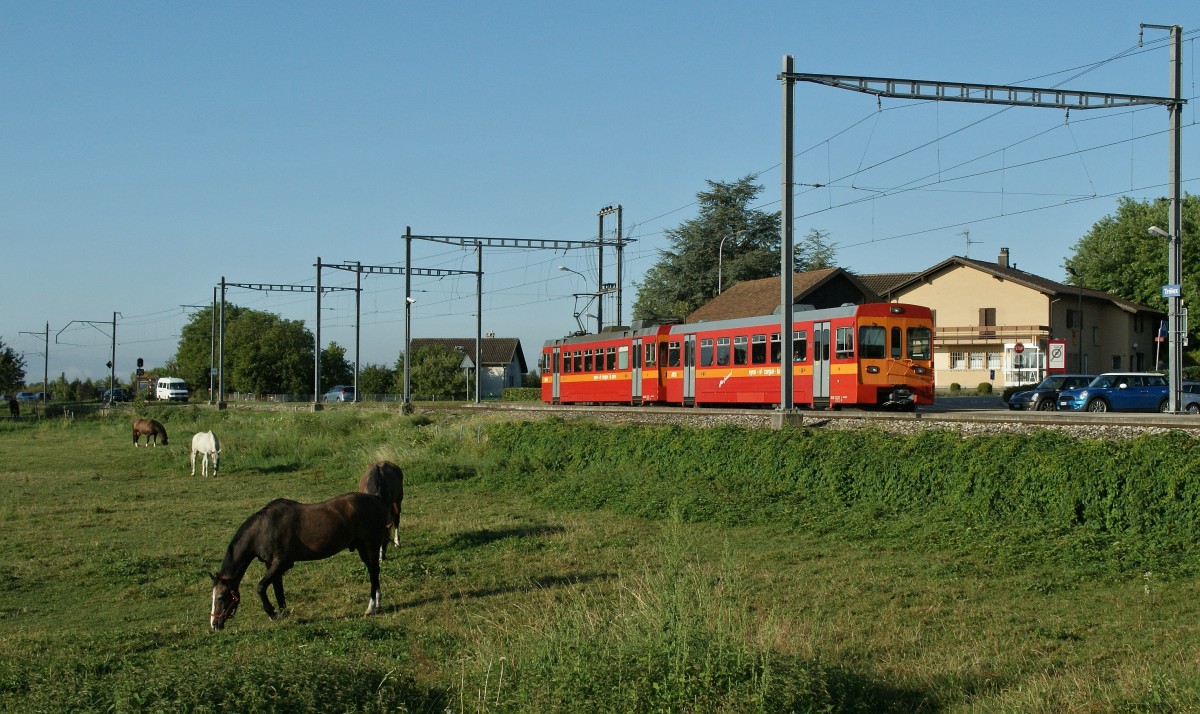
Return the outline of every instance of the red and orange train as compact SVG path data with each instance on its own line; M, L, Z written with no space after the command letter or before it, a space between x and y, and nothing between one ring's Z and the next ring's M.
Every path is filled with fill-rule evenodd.
M781 403L780 323L778 314L689 324L660 324L547 341L541 354L542 400L552 404L595 404L763 407L777 406ZM793 324L793 399L795 406L815 408L846 406L909 409L933 402L933 317L928 307L894 303L874 303L796 312Z

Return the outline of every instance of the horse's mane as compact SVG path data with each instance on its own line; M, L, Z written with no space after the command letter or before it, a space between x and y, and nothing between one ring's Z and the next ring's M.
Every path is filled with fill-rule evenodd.
M272 501L244 521L239 527L228 545L220 571L221 575L231 575L236 581L240 580L249 564L253 559L253 555L248 558L244 557L245 537L250 531L261 523L269 511L281 509L286 504L295 503L287 499L280 498Z

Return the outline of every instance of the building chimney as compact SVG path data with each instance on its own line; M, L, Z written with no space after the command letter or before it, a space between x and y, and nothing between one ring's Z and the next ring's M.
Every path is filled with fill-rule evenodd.
M1005 268L1009 268L1009 249L1006 247L1001 247L997 262L1000 267Z

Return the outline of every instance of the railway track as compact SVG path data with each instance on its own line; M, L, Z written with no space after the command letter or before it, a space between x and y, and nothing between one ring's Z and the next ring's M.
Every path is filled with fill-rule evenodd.
M960 428L973 433L1022 431L1041 428L1060 429L1075 433L1106 435L1117 429L1129 435L1177 430L1200 436L1200 416L1186 414L1021 412L994 408L961 408L937 405L920 407L914 412L893 412L852 409L818 410L798 410L802 424L827 425L844 428L870 426L900 430L912 430L929 427ZM549 405L542 403L489 402L478 405L456 405L466 409L509 412L541 417L558 415L567 418L595 418L602 421L621 422L715 425L723 423L766 427L771 424L773 409L757 409Z

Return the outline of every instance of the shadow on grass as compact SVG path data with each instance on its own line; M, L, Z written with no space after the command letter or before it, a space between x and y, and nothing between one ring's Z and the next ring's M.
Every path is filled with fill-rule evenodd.
M566 575L548 575L513 584L486 588L478 588L419 598L391 606L384 606L381 611L389 613L440 602L489 597L549 588L580 585L596 581L615 579L616 573L603 572Z
M459 550L478 547L510 538L527 538L562 533L567 530L561 525L539 525L521 526L496 530L492 529L483 529L455 534L448 545L448 549Z
M907 687L884 681L870 675L843 667L835 666L825 669L825 684L835 709L840 711L905 712L941 712L959 708L977 695L998 692L1010 683L992 671L981 671L938 675L926 686Z

